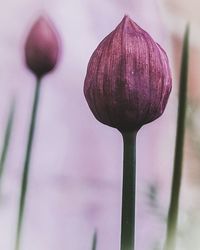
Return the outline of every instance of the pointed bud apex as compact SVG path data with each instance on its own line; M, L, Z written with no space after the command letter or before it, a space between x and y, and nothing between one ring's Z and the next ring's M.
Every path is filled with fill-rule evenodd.
M26 63L28 67L37 77L41 77L51 71L56 65L58 59L59 53L59 41L57 33L53 25L47 18L41 17L40 17L33 26L28 36L25 46L25 53Z
M141 126L154 120L162 114L165 108L171 89L172 81L167 56L163 49L151 38L151 36L142 29L126 15L122 21L113 32L112 32L102 41L94 52L90 60L84 85L84 93L89 106L95 117L101 122L105 124L116 128L122 131L131 131L138 130Z

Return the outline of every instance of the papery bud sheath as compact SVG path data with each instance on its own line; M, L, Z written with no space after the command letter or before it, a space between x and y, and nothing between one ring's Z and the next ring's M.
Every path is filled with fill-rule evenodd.
M152 39L150 35L141 28L126 15L114 31L109 34L99 45L91 57L87 70L84 86L84 93L89 106L94 115L100 122L123 131L135 131L145 124L150 122L161 116L165 108L171 89L172 83L170 70L167 56L164 50Z

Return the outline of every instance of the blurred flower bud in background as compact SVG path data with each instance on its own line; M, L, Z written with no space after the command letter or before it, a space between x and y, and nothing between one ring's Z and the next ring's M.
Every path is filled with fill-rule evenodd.
M90 108L97 119L101 122L122 131L137 131L141 126L154 120L160 116L164 111L171 89L172 81L167 56L163 49L143 30L126 15L122 21L113 32L112 32L102 41L93 54L89 63L84 88L84 93Z
M41 16L36 22L33 26L28 36L25 46L25 53L26 63L29 69L39 78L51 71L56 66L59 55L59 40L58 35L53 25L49 20L48 18L44 17Z

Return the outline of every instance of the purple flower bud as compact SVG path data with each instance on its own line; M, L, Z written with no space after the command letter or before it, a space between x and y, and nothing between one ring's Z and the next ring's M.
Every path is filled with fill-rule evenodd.
M167 55L163 49L152 39L150 35L141 28L126 15L120 24L102 41L94 52L89 62L87 73L84 85L84 93L89 106L94 115L100 122L123 131L135 131L145 124L150 122L161 116L165 108L171 90L172 82Z
M53 70L56 65L59 55L59 40L58 35L53 25L48 19L44 17L40 17L33 26L28 36L25 46L25 55L26 63L29 69L39 78L41 77L52 70Z

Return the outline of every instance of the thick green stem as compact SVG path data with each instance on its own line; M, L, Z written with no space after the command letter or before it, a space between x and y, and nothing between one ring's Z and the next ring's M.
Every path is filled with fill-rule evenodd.
M16 235L15 250L20 250L21 237L22 231L25 204L26 200L26 195L28 184L29 176L29 172L31 156L32 147L35 129L35 128L37 113L38 106L40 94L40 88L41 84L40 83L40 79L38 79L36 85L34 98L31 118L29 131L25 158L23 170L23 174L21 184L21 190L19 203L19 207L18 218Z
M124 132L122 133L124 145L123 173L123 178L122 201L122 207L121 228L121 250L134 250L135 238L135 208L136 186L136 132Z

